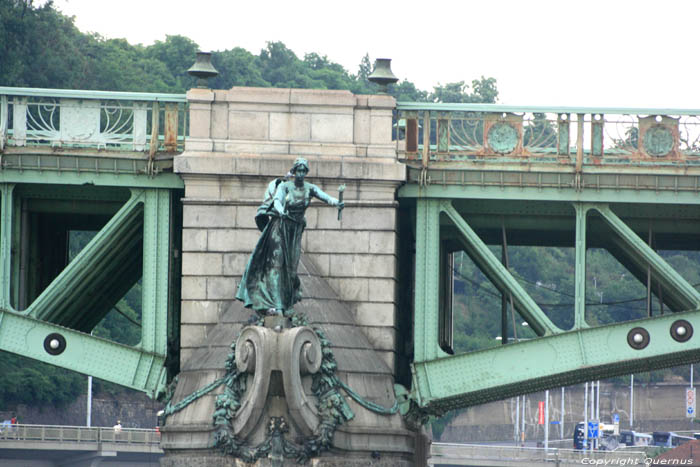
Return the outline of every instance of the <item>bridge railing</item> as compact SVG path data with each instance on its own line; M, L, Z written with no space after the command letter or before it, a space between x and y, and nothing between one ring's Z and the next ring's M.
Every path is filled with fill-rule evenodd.
M117 432L111 427L94 427L47 425L17 424L19 425L3 426L0 432L0 447L3 441L48 441L64 443L94 443L107 442L122 443L134 445L160 445L160 433L153 429L142 429L124 428Z
M0 151L6 147L44 146L63 148L72 147L91 148L102 150L147 152L152 156L157 152L174 152L183 150L187 124L186 99L184 94L167 94L24 88L0 87Z
M700 110L682 109L582 108L568 107L531 107L488 104L439 104L398 102L396 126L399 157L407 161L420 161L424 167L434 161L495 160L512 159L531 162L575 162L579 164L645 164L700 163Z

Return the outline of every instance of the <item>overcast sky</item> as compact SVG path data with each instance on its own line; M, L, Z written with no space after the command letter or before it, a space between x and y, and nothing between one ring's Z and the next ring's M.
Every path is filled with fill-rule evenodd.
M55 0L58 9L75 18L76 25L84 32L96 32L107 38L126 38L129 42L147 45L177 34L191 38L205 51L242 47L257 55L267 41L281 41L303 59L304 53L315 52L341 64L354 74L363 55L368 52L371 58L392 58L392 70L401 79L408 79L427 91L438 83L477 79L482 76L497 78L501 104L524 105L682 108L700 109L700 64L699 43L700 1L696 0L598 0L576 1L569 0L397 1L370 1L186 0Z

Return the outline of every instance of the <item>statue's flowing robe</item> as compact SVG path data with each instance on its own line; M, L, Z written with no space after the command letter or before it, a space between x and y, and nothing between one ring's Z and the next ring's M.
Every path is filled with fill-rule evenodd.
M337 205L338 201L328 195L313 184L305 183L303 189L296 188L293 181L280 183L268 210L270 220L265 227L248 262L237 291L236 298L244 303L244 306L263 312L271 309L287 311L292 309L295 303L301 301L302 295L297 269L301 253L301 237L306 224L304 215L312 195L331 205Z

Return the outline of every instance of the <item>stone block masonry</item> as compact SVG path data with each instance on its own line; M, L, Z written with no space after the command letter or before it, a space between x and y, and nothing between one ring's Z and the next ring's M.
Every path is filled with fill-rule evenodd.
M396 102L389 96L356 96L347 91L333 91L235 87L230 90L191 89L188 93L190 112L190 131L184 154L175 158L175 169L185 181L183 224L182 309L181 327L182 361L206 341L208 335L234 297L238 283L260 234L255 225L254 216L269 181L286 173L296 157L306 157L310 165L308 180L336 198L339 184L346 184L344 196L346 207L339 222L336 210L321 203L313 204L307 211L307 225L302 245L303 250L334 290L352 311L358 325L390 368L394 367L396 347L396 210L395 191L405 179L405 167L396 160L395 142L391 140L392 112Z
M200 89L189 90L190 126L184 153L174 159L174 169L184 179L181 332L181 376L173 400L178 400L222 376L230 343L246 317L233 297L251 253L261 235L253 219L270 181L287 173L298 156L307 158L310 168L307 180L336 198L340 184L345 184L343 220L338 220L338 210L315 201L306 211L307 222L302 242L302 294L309 298L298 305L320 322L331 341L341 377L367 399L391 407L397 347L404 344L397 342L397 213L396 190L405 180L405 167L397 161L395 142L391 142L394 99L388 96L356 96L346 91L332 91L256 88L234 88L227 91ZM314 465L347 465L349 453L365 466L373 451L382 452L383 465L424 465L412 462L417 435L405 426L400 415L377 415L346 397L356 417L335 432L333 446L341 451L313 460ZM212 416L217 390L202 397L168 420L163 432L164 466L187 465L205 452L212 464L233 465L237 463L207 449L212 445Z

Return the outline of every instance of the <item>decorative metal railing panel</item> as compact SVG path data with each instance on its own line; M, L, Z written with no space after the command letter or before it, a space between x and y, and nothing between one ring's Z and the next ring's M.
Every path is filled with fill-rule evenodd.
M676 109L580 108L519 107L490 104L427 104L398 102L395 122L397 146L400 158L409 161L421 161L425 167L432 161L499 160L509 159L531 162L577 162L581 164L681 164L700 163L700 110Z
M184 94L165 94L86 91L0 87L0 151L6 146L24 147L29 146L46 146L62 148L92 148L100 150L148 152L151 156L157 152L174 152L183 150L187 124L186 99Z

